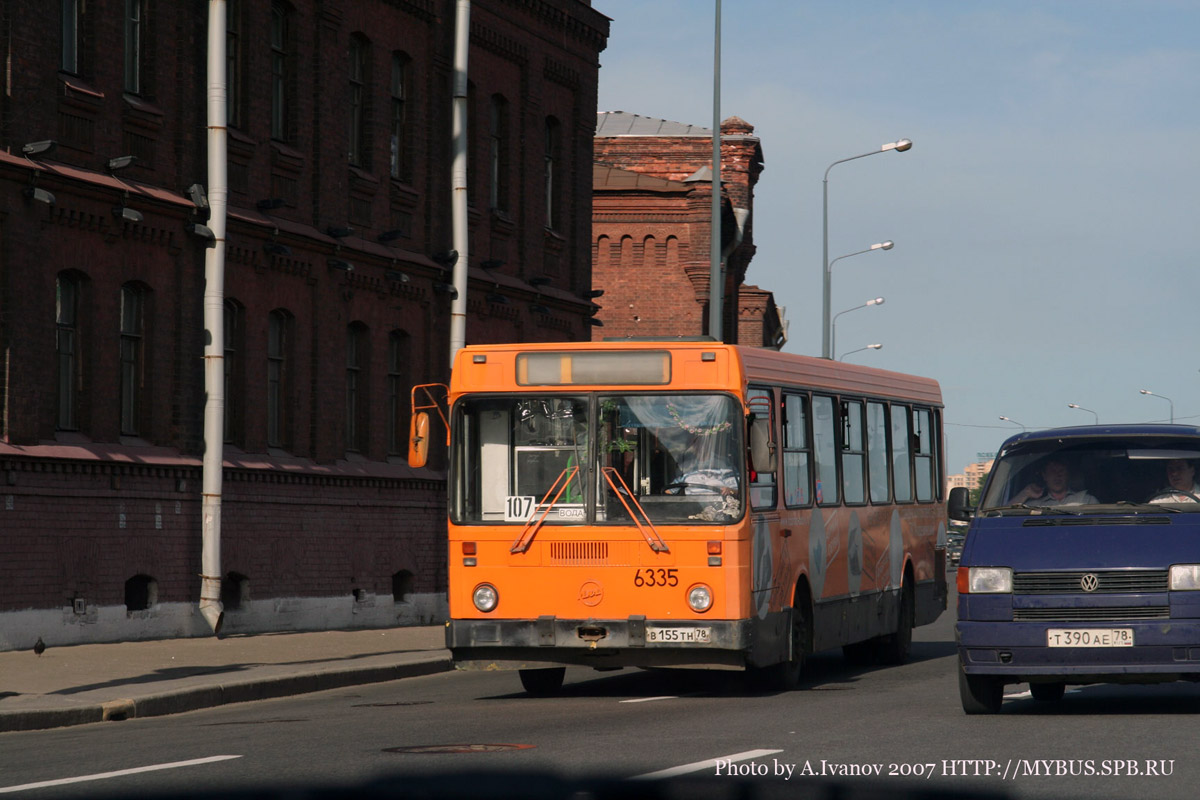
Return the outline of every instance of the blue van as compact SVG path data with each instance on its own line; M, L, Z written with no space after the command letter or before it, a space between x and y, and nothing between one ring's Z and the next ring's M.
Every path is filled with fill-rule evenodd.
M958 676L962 707L967 714L997 713L1002 706L1004 685L1027 682L1036 701L1061 700L1066 684L1159 682L1200 679L1200 428L1177 425L1080 426L1023 433L1006 440L997 456L976 508L969 507L967 489L952 489L947 507L951 519L970 522L957 573L957 624Z

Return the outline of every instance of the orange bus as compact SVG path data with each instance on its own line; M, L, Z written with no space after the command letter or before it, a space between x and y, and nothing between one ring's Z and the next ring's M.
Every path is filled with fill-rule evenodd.
M934 380L833 361L711 342L611 342L469 346L458 352L448 389L449 609L447 644L459 669L517 669L528 693L549 693L561 687L566 664L594 667L695 667L749 670L766 685L788 689L798 682L806 654L840 646L850 658L899 663L908 657L913 626L933 622L946 606L944 492L940 387ZM430 405L417 403L432 387L415 388L411 464L421 466L427 454Z

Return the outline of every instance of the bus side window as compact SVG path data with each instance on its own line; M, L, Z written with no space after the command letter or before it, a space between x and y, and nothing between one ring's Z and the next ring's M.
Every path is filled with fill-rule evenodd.
M775 508L777 501L775 471L774 410L774 402L773 391L768 389L751 389L748 395L748 406L753 417L748 436L755 452L750 464L751 470L762 469L752 473L750 484L750 499L752 508L761 509ZM760 441L754 442L757 437Z
M839 482L837 472L837 422L833 397L813 396L813 433L815 495L817 504L826 506L839 504Z
M810 470L811 452L808 436L808 397L800 395L788 394L784 397L783 412L783 480L785 505L789 507L803 506L811 504L811 482Z

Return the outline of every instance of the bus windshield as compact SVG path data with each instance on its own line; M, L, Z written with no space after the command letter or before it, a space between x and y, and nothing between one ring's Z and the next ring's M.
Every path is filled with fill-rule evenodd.
M744 506L742 471L744 466L741 405L731 396L712 394L598 394L467 397L456 405L450 512L455 523L524 523L536 515L547 524L601 524L630 525L647 520L654 524L728 523L741 518Z

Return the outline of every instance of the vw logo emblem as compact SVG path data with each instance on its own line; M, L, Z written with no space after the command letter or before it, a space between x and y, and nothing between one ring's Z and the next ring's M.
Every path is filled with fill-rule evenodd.
M1085 592L1093 592L1097 589L1099 584L1098 578L1095 574L1087 573L1081 577L1080 582L1081 589Z

